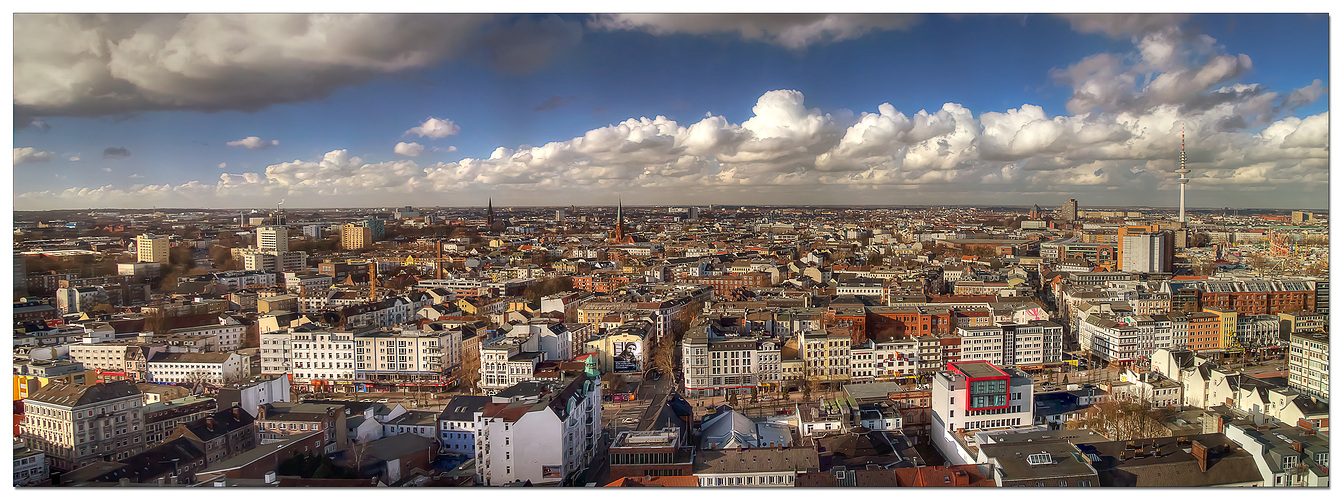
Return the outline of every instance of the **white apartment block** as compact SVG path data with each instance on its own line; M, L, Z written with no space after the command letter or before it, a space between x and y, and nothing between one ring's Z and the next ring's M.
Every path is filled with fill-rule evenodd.
M1172 347L1174 341L1173 322L1164 316L1120 315L1101 313L1083 313L1078 324L1078 338L1082 350L1087 350L1109 361L1133 361L1143 357L1149 358L1157 349Z
M479 344L480 371L479 388L487 394L492 394L523 381L533 380L535 366L544 360L544 353L538 352L535 336L523 338L502 336Z
M261 226L256 229L257 237L257 249L265 251L284 252L288 252L288 231L287 227L281 226Z
M534 485L556 485L571 481L576 473L590 466L601 438L601 383L583 373L554 384L544 393L517 395L510 402L490 403L484 407L477 433L475 462L477 483L490 486L529 481Z
M782 340L774 337L760 336L719 335L706 326L703 330L693 331L682 340L682 372L687 396L721 395L727 392L747 393L751 389L767 389L776 388L782 383L781 354Z
M269 375L288 374L292 367L291 333L292 327L279 330L260 333L260 344L259 351L261 362L261 375Z
M294 329L290 336L290 349L292 353L292 371L294 383L300 385L323 386L352 384L356 378L356 365L354 332L346 331L329 331Z
M571 360L575 355L573 334L564 323L541 321L534 321L529 324L521 324L513 325L506 335L509 337L524 338L534 337L537 351L545 353L545 360Z
M170 384L178 383L201 383L215 385L222 385L243 379L245 358L233 352L224 352L220 353L160 353L148 362L148 382Z
M216 273L208 275L215 283L220 283L233 289L242 289L255 286L269 286L277 284L277 278L275 273L255 270L241 270ZM236 258L243 258L242 254L236 254Z
M208 325L173 329L169 331L167 335L200 335L214 337L217 350L222 351L232 351L241 348L246 327L235 320L229 319L230 324L216 325Z
M1290 338L1288 386L1302 393L1317 397L1324 401L1329 401L1329 376L1330 346L1328 333L1314 332L1296 332Z
M919 342L913 339L895 340L879 343L869 338L864 344L852 347L851 368L853 382L888 381L908 377L916 377L918 373L918 360Z
M68 354L72 361L82 363L85 368L108 374L122 374L131 380L143 380L148 368L147 363L148 357L166 350L165 346L154 346L125 342L111 342L107 343L92 343L70 344Z
M456 395L448 402L438 417L439 437L442 446L439 452L461 454L472 456L476 456L476 434L477 426L481 421L485 406L493 400L491 396L468 395Z
M379 330L355 335L355 367L358 380L380 379L397 379L407 376L440 376L456 368L461 362L461 330L450 330L438 332L417 330L383 331Z

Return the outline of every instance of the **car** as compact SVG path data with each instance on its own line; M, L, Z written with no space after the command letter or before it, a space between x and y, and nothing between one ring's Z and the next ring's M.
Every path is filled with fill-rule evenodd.
M379 403L384 403L384 404L389 402L389 399L385 398L383 398L376 401Z

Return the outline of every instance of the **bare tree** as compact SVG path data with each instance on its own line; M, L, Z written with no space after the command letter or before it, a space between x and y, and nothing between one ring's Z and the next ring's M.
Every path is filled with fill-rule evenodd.
M1070 428L1086 428L1100 433L1112 439L1119 441L1169 436L1170 432L1162 423L1165 410L1152 408L1150 401L1144 399L1132 401L1111 400L1095 404L1080 418L1069 422Z

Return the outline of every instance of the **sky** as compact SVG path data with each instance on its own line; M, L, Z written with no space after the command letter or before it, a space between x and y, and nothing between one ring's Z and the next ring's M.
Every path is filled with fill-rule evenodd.
M1090 206L1177 206L1181 130L1186 138L1189 207L1324 208L1328 206L1328 16L1324 14L1080 14L1074 15L794 14L371 14L118 14L15 14L14 19L14 209L183 207L188 208L305 207L476 206L609 205L693 204L1058 205L1068 197Z

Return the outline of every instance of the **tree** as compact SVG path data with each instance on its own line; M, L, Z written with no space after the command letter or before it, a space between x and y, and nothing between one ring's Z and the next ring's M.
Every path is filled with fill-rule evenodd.
M239 270L243 267L241 262L233 258L231 248L216 244L211 246L209 252L209 258L215 267L222 271Z
M167 324L166 317L160 312L144 316L144 323L141 330L145 332L150 332L155 335L161 335L167 333Z
M89 312L90 312L92 316L96 316L109 315L115 313L115 308L110 305L106 304L97 304L91 308Z
M1204 232L1199 232L1192 235L1189 239L1188 246L1193 247L1204 247L1208 245L1210 241L1210 236Z
M1100 433L1114 440L1121 441L1161 437L1170 435L1170 431L1161 423L1165 410L1151 407L1151 403L1145 400L1125 401L1111 400L1095 404L1080 418L1068 423L1071 428L1086 428Z
M868 261L869 265L874 266L880 266L884 264L884 257L881 253L873 252L868 256Z

